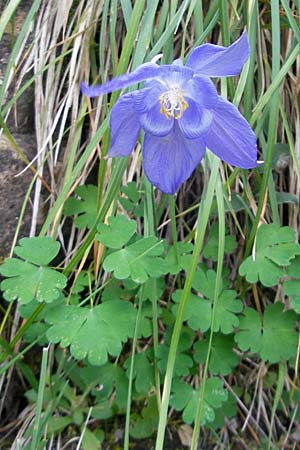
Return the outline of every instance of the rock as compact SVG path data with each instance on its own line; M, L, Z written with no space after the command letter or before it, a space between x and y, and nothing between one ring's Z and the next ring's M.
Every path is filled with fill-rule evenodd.
M9 254L20 215L25 195L34 174L29 170L17 177L15 176L24 169L25 164L20 158L14 150L11 144L4 134L0 132L0 248L0 258L10 255ZM36 154L36 147L34 129L34 87L33 85L23 93L11 110L9 115L6 119L6 124L10 132L17 143L30 161ZM12 29L10 24L3 35L0 43L1 47L0 66L0 84L2 83L11 52L14 38L16 38L21 29L22 25L32 3L31 1L23 0L20 4L15 13ZM8 101L14 96L15 90L18 83L18 78L21 71L21 66L17 66L16 75L5 94L5 97L0 109L3 116L3 109ZM30 229L31 217L31 213L30 206L28 206L22 221L21 236L28 235ZM22 85L32 77L32 73L27 72L21 82ZM23 54L30 45L30 36L24 47ZM4 7L3 2L0 2L0 15Z

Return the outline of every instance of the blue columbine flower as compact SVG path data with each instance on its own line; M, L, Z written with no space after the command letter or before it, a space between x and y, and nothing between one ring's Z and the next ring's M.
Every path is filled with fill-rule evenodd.
M229 47L207 44L194 48L184 66L180 59L176 60L170 65L159 65L153 62L143 64L131 73L119 76L102 85L88 86L84 83L80 84L82 93L88 96L93 97L121 89L140 82L145 82L142 89L130 92L120 97L112 109L110 122L111 132L111 146L107 155L113 157L128 156L133 149L141 129L144 131L143 160L145 173L150 182L166 194L174 194L178 188L191 174L203 157L206 147L227 163L245 169L257 166L257 153L256 138L254 132L235 106L218 95L215 87L209 77L233 76L239 74L243 65L249 56L250 50L247 34L243 33L241 37Z

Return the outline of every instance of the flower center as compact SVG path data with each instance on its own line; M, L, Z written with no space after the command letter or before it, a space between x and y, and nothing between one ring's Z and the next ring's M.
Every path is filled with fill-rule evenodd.
M160 106L160 113L164 115L168 120L172 117L176 119L181 118L185 109L189 106L183 95L183 92L178 88L172 88L159 96Z

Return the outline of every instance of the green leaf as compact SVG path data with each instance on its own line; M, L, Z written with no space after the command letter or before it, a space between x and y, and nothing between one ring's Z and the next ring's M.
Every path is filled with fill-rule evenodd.
M186 321L191 329L196 330L200 330L204 332L210 328L211 322L211 302L208 300L195 295L191 293L189 296L187 304L184 313L184 321ZM177 304L172 306L172 311L175 317L176 316L178 308L182 295L183 290L177 290L173 293L172 298Z
M300 279L300 256L296 256L291 262L291 263L287 268L287 274L291 277Z
M193 360L191 356L186 352L190 351L195 334L192 331L183 326L178 345L176 358L174 371L176 375L181 376L185 376L190 374L190 370L193 366ZM172 329L171 327L167 329L164 337L165 343L160 345L158 349L158 367L160 371L164 374L166 370L170 344L172 337Z
M185 407L192 395L193 391L193 390L192 386L181 380L177 378L173 381L172 385L172 389L170 397L170 404L174 409L178 411L182 411Z
M135 381L135 388L138 393L147 394L151 387L155 385L154 375L154 371L153 362L151 357L149 351L144 351L135 355L134 364L133 378ZM127 369L127 374L129 377L129 372L131 361L131 357L125 361L124 367Z
M109 255L105 258L103 266L106 271L109 272L113 271L115 278L120 279L130 278L137 283L144 283L150 276L155 278L161 276L163 272L163 260L159 256L163 254L164 248L163 243L153 236L141 239L125 248L115 252Z
M141 194L141 193L137 188L137 186L135 182L129 182L125 187L124 185L121 189L121 192L125 194L128 198L130 200L134 203L136 203L139 201Z
M73 422L71 417L63 416L65 417L57 416L52 416L54 417L50 417L47 421L47 427L46 431L48 436L55 434L57 434L62 431L69 425Z
M138 325L138 330L137 332L138 338L143 338L141 337L147 338L151 336L152 334L152 306L150 302L148 301L144 301L143 304L142 308L141 315Z
M177 352L175 365L174 370L175 375L180 376L186 376L190 374L190 370L193 366L193 360L191 356L185 353L181 352ZM165 374L166 370L168 357L169 353L169 347L166 345L160 345L157 352L158 360L158 367L161 373Z
M225 424L225 419L227 420L231 418L232 417L236 416L237 412L236 399L232 396L234 395L229 394L228 397L227 401L222 404L222 407L214 410L215 416L214 421L208 425L211 429L216 430L223 428Z
M233 352L234 340L232 335L214 334L212 344L210 357L209 362L209 370L212 374L217 375L227 375L231 373L238 363L239 359L237 355ZM196 362L204 364L206 360L208 348L208 340L206 339L197 342L194 346L194 358Z
M84 271L81 271L77 277L75 282L73 286L72 287L72 294L76 294L80 293L92 284L94 277L92 273L91 272L87 272L83 270Z
M119 367L118 365L107 362L107 363L97 368L97 372L93 374L90 370L89 375L93 375L89 383L95 382L95 379L99 380L99 384L96 388L92 390L92 394L95 396L97 403L109 398L112 405L114 405L114 409L116 409L116 405L120 410L125 409L127 401L128 387L128 378L123 368Z
M276 363L282 360L287 360L296 355L298 338L297 332L295 330L296 314L292 311L283 311L284 306L280 303L267 306L263 316L263 324L257 312L250 308L245 309L244 316L240 320L239 331L235 337L236 342L241 350L246 351L249 349L253 352L258 352L263 360L272 363Z
M15 248L15 253L27 261L25 261L15 258L8 258L0 268L0 272L6 279L1 282L1 288L4 292L4 298L9 301L17 299L23 304L28 303L34 299L40 302L51 302L58 298L62 290L66 285L67 279L64 275L48 267L34 265L37 264L48 264L57 254L60 247L59 243L48 237L39 238L35 237L33 238L24 238L20 240L20 246Z
M209 299L214 299L215 291L216 276L216 272L212 270L207 270L205 273L205 271L201 269L196 271L192 284L192 286L196 291L200 293L205 297ZM222 290L222 285L221 283L219 295Z
M19 257L36 265L41 266L45 266L56 257L60 249L60 244L56 241L49 237L33 237L31 238L22 238L19 242L19 246L15 247L14 252Z
M97 216L98 194L98 190L97 186L93 185L83 185L76 188L75 192L79 198L72 197L67 200L64 207L64 213L69 216L70 215L77 215L74 221L75 225L80 229L87 228L91 228L95 224Z
M286 280L283 284L283 288L284 294L290 297L290 307L296 312L300 315L300 258L298 255L291 263L287 268L287 274L294 279Z
M233 332L234 328L238 327L239 323L239 318L236 314L241 312L243 308L242 302L236 298L236 292L232 290L224 290L221 294L217 301L217 308L216 306L214 325L213 331L216 332L220 331L224 334L229 334Z
M102 446L101 445L101 441L104 440L104 433L102 430L98 430L98 433L90 431L88 428L85 428L83 437L81 445L82 449L83 450L101 450ZM99 438L99 431L102 431L102 440L100 434L100 440Z
M136 231L137 224L136 221L127 219L124 215L119 215L117 216L108 218L108 225L100 223L97 228L99 233L95 235L97 240L102 243L109 248L118 249L122 248L129 240L133 236Z
M173 246L169 246L167 254L164 261L165 273L176 274L182 270L186 270L188 268L191 258L191 253L193 249L193 245L190 243L178 242L176 248ZM177 249L177 255L175 254ZM178 261L175 259L178 258Z
M261 347L262 329L261 328L262 326L259 314L252 308L246 308L241 317L240 316L239 330L236 336L235 335L235 340L242 351L246 351L249 349L251 352L258 353Z
M283 283L283 290L284 294L290 297L290 306L296 313L300 314L300 280L288 280Z
M215 222L211 227L209 231L208 241L204 247L203 252L204 257L212 259L213 261L217 261L218 257L219 238L218 223L219 222ZM235 249L237 245L236 241L234 236L226 234L225 239L225 253L232 253Z
M96 306L90 309L67 305L55 311L48 315L47 321L52 324L46 335L51 343L59 343L63 348L69 346L72 354L75 358L80 359L87 357L89 361L92 365L100 365L106 362L109 354L115 357L119 355L122 349L122 343L126 342L128 338L133 336L135 323L135 310L131 303L125 301L113 300Z
M185 318L193 329L197 329L196 327L202 331L206 331L210 325L211 321L211 314L212 304L214 300L216 279L216 272L212 270L208 270L206 273L202 270L198 270L196 273L192 284L193 288L209 300L210 306L210 312L206 300L200 298L197 300L198 296L190 295L187 305ZM217 332L220 331L225 334L233 333L234 328L238 326L239 320L237 313L241 312L243 308L242 302L236 298L237 293L233 290L223 290L222 286L221 286L215 311L214 326L213 332ZM178 297L174 297L178 302Z
M190 424L194 421L199 400L199 393L200 389L194 390L187 384L178 380L174 380L172 388L172 392L170 398L170 405L177 410L183 410L183 418L184 422ZM204 398L204 403L202 408L201 425L214 421L215 417L215 409L220 408L224 402L226 402L228 397L228 393L223 387L221 380L217 378L209 378L206 382Z
M284 273L283 267L290 265L291 261L295 256L300 254L300 245L294 243L295 239L295 231L289 227L280 227L276 224L266 225L262 224L258 230L256 239L255 250L255 257L249 256L241 265L239 271L240 275L245 276L247 281L251 283L256 283L259 279L264 286L272 286L277 284L279 279Z
M122 195L119 199L120 203L126 211L132 211L134 217L144 217L144 202L141 198L143 192L137 188L136 182L130 182L125 186L121 188L121 192L126 196Z
M132 417L132 426L130 432L131 436L136 439L140 439L149 437L156 431L158 420L157 401L156 396L153 396L148 399L148 403L146 407L142 411L140 416L136 415Z

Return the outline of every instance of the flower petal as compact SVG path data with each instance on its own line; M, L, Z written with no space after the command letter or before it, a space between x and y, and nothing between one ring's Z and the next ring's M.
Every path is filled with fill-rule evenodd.
M125 88L129 86L152 78L158 76L161 66L150 62L141 65L134 71L130 73L121 75L114 78L102 85L89 86L83 82L81 84L81 92L85 95L89 97L93 97L101 95Z
M198 47L193 50L187 61L186 66L191 68L201 74L211 77L216 77L233 76L239 74L250 53L250 49L248 37L245 31L238 40L228 47L224 47L211 44L205 44Z
M160 111L160 103L159 98L166 88L160 81L157 80L147 81L144 88L138 91L135 97L135 108L139 118L141 127L147 132L159 136L163 136L169 133L173 126L174 119L172 118L168 120Z
M147 113L141 114L139 118L141 127L147 132L155 136L164 136L170 133L173 127L174 123L174 117L170 117L168 120L160 111L160 105L158 101Z
M166 90L166 87L160 82L156 80L152 80L145 83L145 87L142 89L140 89L135 97L135 107L137 112L141 114L145 113L151 109L155 104L159 104L159 98L162 93Z
M210 109L215 108L219 98L219 96L215 86L213 82L206 76L195 74L189 81L185 86L186 96L191 98L195 100L196 102L201 104L205 108Z
M101 95L125 88L131 85L148 80L159 78L161 81L170 79L171 83L179 77L180 80L191 78L193 76L193 72L190 68L175 64L169 65L158 65L152 62L145 63L140 66L134 71L127 74L123 74L112 79L101 85L89 86L84 82L81 83L81 92L88 97L93 97Z
M202 108L198 103L191 99L188 99L188 106L179 120L178 118L178 124L184 136L189 139L192 139L200 137L208 130L211 123L212 123L213 117L212 113L208 110Z
M240 113L237 108L226 100L220 97L217 108L213 111L213 120L208 132L205 136L206 146L221 159L230 164L245 169L252 168L257 166L257 151L256 136L248 123Z
M199 138L190 140L185 138L180 131L178 125L175 120L174 126L171 133L163 137L158 137L145 133L143 153L143 160L145 173L150 182L166 194L174 194L181 184L188 178L204 156L205 150L205 145L202 138Z
M122 156L126 156L130 154L137 140L140 130L140 126L137 114L136 113L134 105L134 98L138 91L134 91L120 97L112 109L110 121L111 135L111 145L108 154L109 157Z

